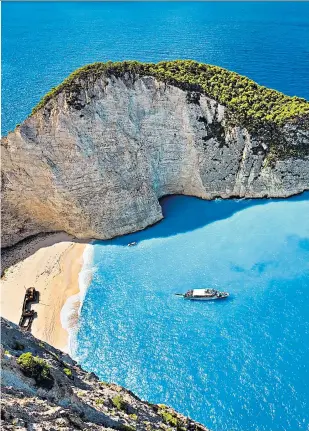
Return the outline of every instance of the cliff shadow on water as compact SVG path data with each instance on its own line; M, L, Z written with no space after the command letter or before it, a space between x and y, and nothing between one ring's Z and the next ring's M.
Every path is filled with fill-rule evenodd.
M164 238L195 230L217 221L227 219L236 213L255 206L265 205L274 202L291 202L309 200L309 190L303 193L289 198L281 199L227 199L205 200L194 197L181 195L169 195L160 199L160 202L164 218L154 225L150 226L143 230L108 240L97 240L94 242L103 245L111 245L126 246L131 242L137 242L157 238ZM27 258L43 247L47 247L62 241L67 241L81 243L87 243L92 240L78 239L63 232L47 232L29 237L10 247L2 248L2 256L1 277L6 269L22 260Z
M247 209L251 207L264 205L276 202L291 202L309 200L309 192L306 192L289 198L281 199L224 199L208 200L200 199L195 197L179 195L161 197L160 202L164 218L154 225L143 230L126 235L103 241L95 241L101 245L113 245L126 246L131 242L138 242L151 239L168 237L198 229L215 222L229 218L236 213Z

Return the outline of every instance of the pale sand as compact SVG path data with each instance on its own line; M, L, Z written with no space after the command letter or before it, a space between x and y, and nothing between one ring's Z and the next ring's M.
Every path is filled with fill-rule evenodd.
M38 237L9 251L9 256L4 256L3 261L7 267L9 262L17 262L6 270L1 282L1 315L15 323L19 323L25 291L27 287L33 286L38 290L40 295L38 304L34 304L30 307L38 313L33 322L31 331L34 336L66 352L68 343L68 332L61 326L60 313L63 305L70 296L75 295L79 292L78 276L83 264L83 253L86 246L85 242L75 242L69 235L58 233L42 237Z

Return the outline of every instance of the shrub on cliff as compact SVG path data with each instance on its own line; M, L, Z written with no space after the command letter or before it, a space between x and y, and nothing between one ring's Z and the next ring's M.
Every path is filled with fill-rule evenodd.
M178 427L178 425L179 425L177 416L170 411L169 412L168 407L162 404L159 405L158 413L163 419L165 423L174 427Z
M54 379L50 373L50 368L46 361L38 357L34 357L31 352L27 352L22 354L17 360L17 362L20 367L22 371L26 376L34 379L37 385L43 387L47 389L51 389L54 383Z
M111 401L112 401L113 406L117 408L118 410L122 410L125 411L126 409L126 403L121 395L115 395L117 396L113 397Z
M63 368L64 375L65 373L67 377L71 379L73 379L73 375L71 369L67 368Z

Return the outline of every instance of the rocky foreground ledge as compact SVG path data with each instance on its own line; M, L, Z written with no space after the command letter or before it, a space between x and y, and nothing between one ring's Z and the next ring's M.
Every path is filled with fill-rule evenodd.
M65 431L114 429L121 431L130 431L139 430L152 431L156 430L167 431L208 431L204 426L178 413L171 408L161 404L156 405L143 401L131 392L117 385L100 381L93 373L87 373L74 361L67 355L47 344L39 341L29 333L24 333L15 325L5 319L1 319L1 326L2 344L1 351L2 373L1 430L61 430Z
M167 194L182 194L195 196L205 199L239 197L253 198L272 197L287 197L309 189L309 103L304 99L286 96L279 92L262 87L247 78L221 68L191 61L174 61L155 64L133 62L111 63L96 63L77 70L42 99L29 118L2 140L2 247L10 246L27 237L41 232L64 231L76 237L105 239L142 229L163 218L158 199Z

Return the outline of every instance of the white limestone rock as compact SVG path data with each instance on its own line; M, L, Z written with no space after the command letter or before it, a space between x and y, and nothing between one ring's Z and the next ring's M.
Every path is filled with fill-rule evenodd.
M126 75L122 78L108 77L79 82L82 88L77 100L61 92L2 141L2 246L9 246L33 234L49 231L64 231L79 238L105 239L139 230L160 220L163 216L158 199L166 194L182 194L196 196L204 199L239 197L253 198L268 197L287 197L309 189L309 157L288 157L267 164L269 138L251 135L248 130L239 126L230 126L225 107L199 93L191 93L152 78ZM290 144L302 147L309 144L309 132L288 124L280 130Z

